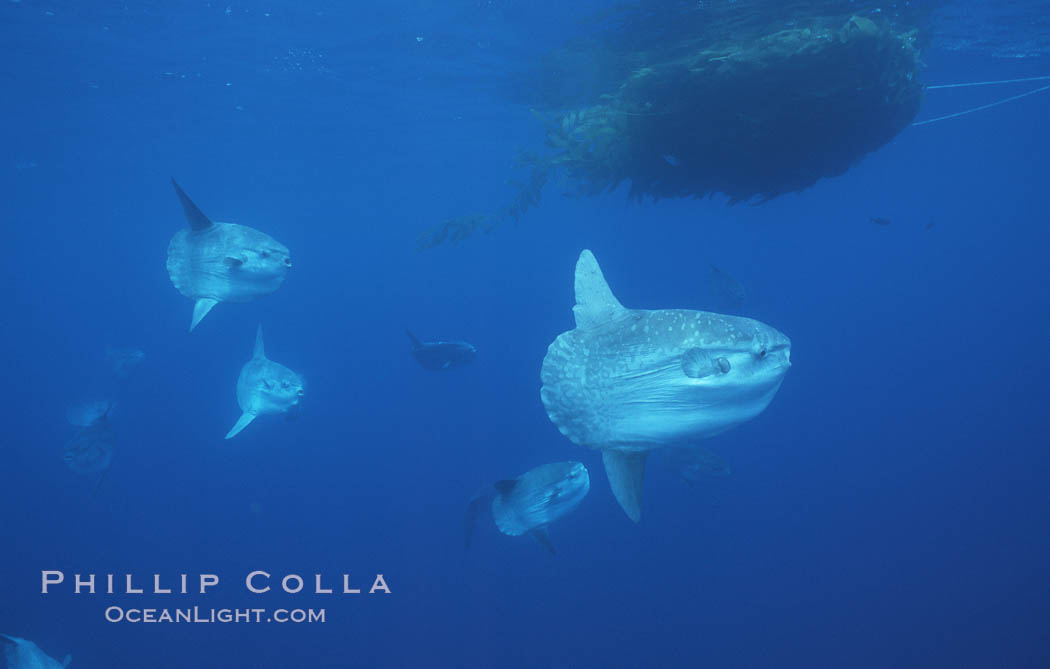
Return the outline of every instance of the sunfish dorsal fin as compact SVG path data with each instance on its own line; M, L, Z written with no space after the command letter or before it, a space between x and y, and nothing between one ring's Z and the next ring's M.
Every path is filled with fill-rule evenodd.
M253 358L259 358L266 359L265 353L263 335L261 324L259 324L257 328L257 333L254 346L253 354Z
M628 452L609 450L602 450L602 456L607 476L614 495L623 510L632 521L639 522L641 511L642 485L644 477L647 452Z
M210 311L218 302L218 300L207 298L199 298L195 304L190 329L191 333L198 324Z
M576 266L574 283L576 303L573 309L577 328L591 327L617 318L626 310L612 293L593 254L586 249L581 252Z
M256 418L256 413L244 412L235 424L226 435L224 439L230 439L235 436Z
M173 177L171 180L177 195L183 207L186 218L189 225L192 230L197 231L204 230L212 226L212 221L205 215L201 211L188 197Z
M529 531L529 535L538 543L545 548L552 554L556 554L556 550L551 540L546 526L539 526Z
M63 668L68 667L70 664L72 660L71 655L67 654L63 660L62 665Z

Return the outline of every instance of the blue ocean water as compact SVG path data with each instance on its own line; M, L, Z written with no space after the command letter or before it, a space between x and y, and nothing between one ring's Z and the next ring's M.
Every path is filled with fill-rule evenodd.
M501 204L519 147L540 147L544 136L529 112L529 70L549 50L594 28L583 20L611 2L566 7L513 1L428 3L92 2L20 0L0 6L4 292L0 554L0 632L33 640L53 658L72 653L74 667L913 667L1050 667L1050 492L1050 360L1049 91L945 122L910 128L843 175L759 206L728 206L720 198L627 204L625 189L599 197L562 199L553 188L520 222L454 245L416 252L415 235L437 221ZM539 399L539 368L549 342L573 325L573 265L584 247L593 250L620 301L634 308L712 308L712 263L747 287L744 312L791 336L793 368L763 415L707 443L731 463L733 474L692 488L657 463L649 466L642 523L631 524L611 497L598 454L571 444L551 423ZM210 217L257 226L289 247L295 264L279 292L248 304L221 304L189 335L191 302L174 290L165 272L166 244L185 221L170 184L173 175ZM950 39L925 46L923 80L938 85L1050 75L1048 53L1029 27L1046 22L1047 3L946 3L940 28ZM483 523L469 552L462 547L463 508L478 487L559 460L581 460L591 469L591 491L580 507L550 528L558 556ZM232 441L221 439L240 413L233 388L261 322L268 354L307 379L300 418L263 416ZM325 624L138 624L106 622L104 611L110 607L325 608ZM112 397L116 456L104 482L73 475L62 463L63 446L77 433L64 414L79 399ZM222 582L205 595L72 594L75 574L129 574L148 588L153 575L218 574ZM382 572L391 594L249 594L242 581L254 569L339 586L344 573L365 592ZM424 339L466 339L479 349L474 364L445 373L422 369L410 356L406 327ZM928 91L919 120L979 106L1038 87L1034 83ZM133 346L146 355L128 379L115 379L104 352ZM42 570L63 570L67 584L42 595Z

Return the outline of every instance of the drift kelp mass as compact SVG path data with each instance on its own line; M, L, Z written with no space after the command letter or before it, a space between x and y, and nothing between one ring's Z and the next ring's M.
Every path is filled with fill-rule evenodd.
M698 10L685 16L674 40L663 31L618 45L613 34L600 46L561 57L559 67L586 66L594 59L610 61L609 69L622 71L591 104L564 106L551 99L551 110L533 112L545 129L547 152L522 154L518 163L529 175L511 202L495 212L446 220L419 235L419 249L464 239L478 230L489 231L508 219L515 221L539 202L542 190L553 177L560 176L564 195L596 195L628 182L632 199L702 197L723 193L731 202L762 201L810 187L820 179L840 175L865 155L890 141L915 118L923 97L916 26L879 13L866 16L842 14L816 2L790 21L764 10L749 16L744 2L731 4L722 14Z

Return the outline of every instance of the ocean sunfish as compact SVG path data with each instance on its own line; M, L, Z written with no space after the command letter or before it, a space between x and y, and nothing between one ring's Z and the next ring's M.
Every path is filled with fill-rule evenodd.
M497 528L504 534L511 536L519 536L527 533L551 552L555 552L547 531L548 525L576 508L589 491L589 473L581 462L560 462L538 466L513 480L502 480L485 488L473 497L468 507L465 522L465 545L469 547L477 517L488 503Z
M67 467L76 474L81 476L98 475L92 494L96 493L103 482L111 467L115 451L116 438L109 422L109 415L112 405L109 405L104 412L87 425L81 428L63 450L63 459Z
M10 669L63 669L71 664L71 656L67 654L61 663L45 654L36 644L28 640L0 633L0 647L6 666Z
M145 358L145 353L141 350L137 348L107 348L106 353L106 358L112 371L116 377L123 379L127 379L143 361Z
M412 332L405 330L412 344L412 354L420 365L427 369L438 370L464 366L472 361L476 356L476 349L472 344L462 341L443 342L445 341L428 342L420 341Z
M249 302L261 296L273 293L280 287L291 265L289 250L271 237L253 228L233 223L212 222L192 201L172 178L175 190L182 205L189 227L178 231L168 245L167 268L171 281L179 292L195 301L190 330L192 330L218 302Z
M550 419L565 436L578 445L600 450L612 491L628 517L637 522L641 513L641 496L647 452L666 446L687 446L730 429L759 415L775 396L790 365L790 339L773 328L752 319L691 310L640 310L624 308L611 292L591 251L582 251L575 270L575 328L558 336L549 347L541 368L541 398Z
M259 415L287 413L298 406L304 394L304 382L301 376L284 366L268 359L265 354L261 324L258 329L252 358L242 368L237 383L237 399L243 413L236 423L226 435L225 440L234 437Z
M87 427L95 423L98 419L111 413L115 407L115 403L110 400L86 400L77 403L69 407L66 412L66 419L71 425L79 427Z

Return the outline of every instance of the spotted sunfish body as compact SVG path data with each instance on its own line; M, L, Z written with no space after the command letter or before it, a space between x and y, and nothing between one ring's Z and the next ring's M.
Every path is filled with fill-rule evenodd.
M641 494L647 453L666 446L687 446L730 429L761 414L777 392L790 365L790 340L780 332L756 320L707 312L677 309L641 310L623 308L609 288L593 254L584 249L577 262L575 276L575 328L558 336L549 347L541 368L541 399L552 422L565 436L578 445L600 450L614 496L629 518L637 522L641 513Z

